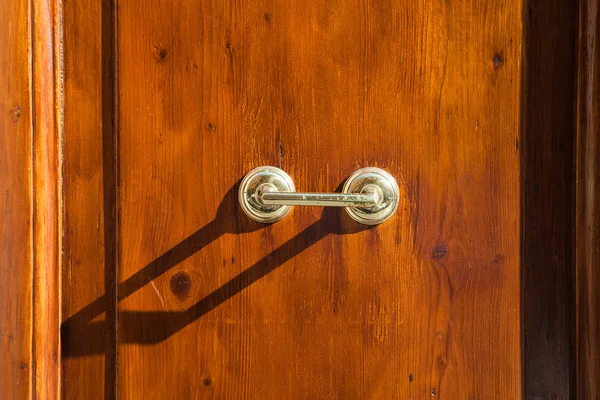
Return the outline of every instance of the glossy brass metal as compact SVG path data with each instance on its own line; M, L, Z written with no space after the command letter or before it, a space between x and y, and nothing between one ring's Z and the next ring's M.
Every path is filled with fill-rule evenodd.
M239 193L240 206L247 215L254 220L263 223L271 223L280 220L290 212L293 206L307 206L344 207L351 218L360 223L370 225L377 225L391 217L395 212L398 206L399 196L399 188L394 178L388 173L382 169L370 167L359 169L346 180L342 193L308 193L296 192L293 182L289 175L279 168L270 166L263 166L250 171L241 182Z

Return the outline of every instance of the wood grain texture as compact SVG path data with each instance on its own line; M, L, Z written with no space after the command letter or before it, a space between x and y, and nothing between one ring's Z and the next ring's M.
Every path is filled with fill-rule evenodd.
M115 197L116 177L115 160L114 97L116 93L114 85L114 2L68 1L63 5L64 51L64 91L65 105L64 138L64 168L65 178L64 189L65 217L63 283L63 323L61 329L63 348L63 397L69 399L86 399L115 398L116 385L116 274L116 206Z
M61 156L60 49L59 2L47 0L29 2L6 2L2 3L0 42L3 46L0 67L0 78L6 91L2 93L2 110L0 121L2 145L0 179L2 195L1 248L0 305L2 352L0 375L3 398L34 398L55 399L59 397L60 355L59 341L61 236L62 202Z
M520 118L522 18L520 1L459 1L450 3L400 1L243 1L224 2L151 0L120 2L117 10L118 132L118 351L117 394L127 398L437 398L459 399L482 398L514 399L521 397L520 296ZM241 214L235 199L236 182L250 169L263 164L277 165L290 173L301 190L332 191L359 166L380 166L392 172L402 186L402 204L396 217L374 229L360 229L335 210L297 208L287 219L268 227L252 224Z
M3 189L2 261L2 289L18 287L19 297L2 300L3 379L9 396L58 398L59 322L62 209L65 200L63 363L65 398L127 397L334 398L371 397L520 398L522 382L526 398L570 398L573 394L573 260L577 260L577 397L597 398L597 270L597 158L596 1L588 0L580 8L579 98L575 92L577 13L569 4L526 2L524 15L517 1L482 1L447 4L414 4L402 1L342 3L294 1L287 5L256 1L222 4L154 1L142 3L66 3L63 15L60 1L32 1L33 26L22 9L7 7L9 19L0 39L11 50L2 55L2 78L10 83L3 99ZM236 184L246 171L260 164L276 164L289 172L302 190L330 191L359 166L384 166L400 180L403 196L398 216L378 228L362 229L334 210L298 209L286 220L269 227L252 224L240 212L235 199ZM60 16L71 22L65 30L66 59L65 187L61 178L61 74ZM14 39L24 28L32 43ZM563 110L578 99L578 114ZM578 122L577 148L571 134ZM523 367L519 337L524 332Z
M525 82L523 100L522 215L522 252L523 288L522 294L524 349L523 367L525 399L569 399L574 395L572 388L574 369L574 340L572 328L575 322L574 305L574 287L575 171L574 164L576 119L575 114L577 66L577 9L573 2L555 1L528 1L524 15L525 33L524 64Z
M577 280L577 322L576 327L577 343L576 386L578 399L600 399L600 234L600 55L600 3L596 0L582 0L580 4L578 120L577 149L577 227L576 234Z
M32 2L33 40L32 48L33 132L33 213L33 243L34 247L33 266L33 350L35 362L35 374L33 386L35 398L56 399L60 397L60 347L59 338L61 293L60 282L61 275L62 223L62 134L61 123L62 107L60 85L61 80L60 61L60 2L56 0L39 0Z
M30 31L27 0L0 2L0 89L0 365L0 397L8 399L28 399L32 397L32 255L31 186L32 136L29 57Z

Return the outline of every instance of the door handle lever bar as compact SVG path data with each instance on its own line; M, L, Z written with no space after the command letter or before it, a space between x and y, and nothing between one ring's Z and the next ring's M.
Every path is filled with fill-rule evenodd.
M312 206L337 207L357 207L372 208L377 206L380 202L380 196L375 193L367 192L359 194L329 193L311 193L289 192L275 192L265 191L257 198L266 205Z
M269 166L256 168L248 173L242 181L239 192L239 199L241 207L248 216L256 221L263 223L270 223L280 220L290 212L293 206L308 206L345 207L350 217L362 224L373 225L379 224L392 216L398 207L399 197L399 190L395 179L388 173L382 169L370 167L360 169L351 175L345 182L342 193L308 193L296 192L292 179L281 169Z

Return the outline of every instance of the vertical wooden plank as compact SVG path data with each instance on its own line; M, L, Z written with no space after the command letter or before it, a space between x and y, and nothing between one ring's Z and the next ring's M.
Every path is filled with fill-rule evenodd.
M63 323L61 328L63 351L63 397L68 398L82 398L89 399L112 398L116 396L116 260L117 245L116 232L116 186L117 160L115 122L115 36L114 1L69 1L64 4L64 93L65 99L64 146L65 202L63 288Z
M35 373L33 385L35 398L56 399L60 397L60 349L59 340L61 290L60 283L62 255L62 112L60 32L61 8L60 0L32 0L33 43L31 62L32 63L33 151L33 249L33 348Z
M523 253L522 258L523 280L524 387L526 399L548 398L567 399L574 395L572 388L574 340L572 330L574 323L574 223L575 191L574 146L576 89L577 29L577 8L572 1L527 1L524 17L525 34L524 65L525 83L523 100L523 150L522 217Z
M577 189L576 216L577 220L576 241L576 290L577 294L576 353L576 399L600 399L600 2L596 0L581 0L580 4L579 27L579 78L577 152L576 156L577 170Z
M32 399L32 283L32 177L32 117L30 84L30 60L29 49L31 37L28 0L4 1L0 3L0 85L0 386L3 396L12 399Z

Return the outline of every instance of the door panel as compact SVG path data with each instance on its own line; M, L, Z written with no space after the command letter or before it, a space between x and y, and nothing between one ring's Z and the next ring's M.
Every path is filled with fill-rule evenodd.
M91 25L105 41L97 56L105 69L90 81L116 83L99 89L103 100L95 115L114 115L114 127L92 138L102 144L102 168L82 183L92 193L102 190L104 206L117 212L91 218L106 234L95 242L105 249L96 274L83 277L99 288L91 300L77 299L66 316L71 331L97 338L98 345L67 343L66 368L79 356L88 356L87 373L105 381L105 391L126 398L425 398L520 398L521 392L520 299L520 184L519 141L521 74L521 1L452 2L364 1L211 2L151 0L119 3L115 10L101 10ZM291 175L299 191L338 191L345 178L360 167L377 166L395 175L402 191L398 214L377 227L367 228L353 222L339 209L296 207L285 220L266 226L249 221L237 204L237 184L247 171L261 165L276 165Z

